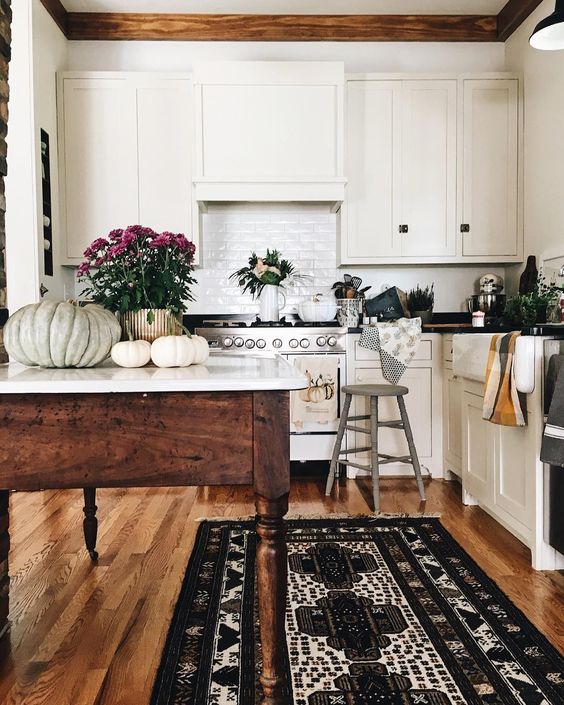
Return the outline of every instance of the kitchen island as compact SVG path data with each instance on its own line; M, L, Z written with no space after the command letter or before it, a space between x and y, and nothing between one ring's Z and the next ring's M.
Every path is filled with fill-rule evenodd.
M285 645L285 613L287 569L284 517L287 511L290 480L289 451L289 391L307 387L307 379L283 359L224 356L210 358L205 367L121 369L107 364L91 369L38 369L12 363L0 366L0 635L7 632L9 600L8 552L9 546L9 490L34 491L44 489L116 487L141 487L252 484L255 492L258 534L261 538L257 552L257 580L263 664L261 678L264 705L286 705L282 667Z

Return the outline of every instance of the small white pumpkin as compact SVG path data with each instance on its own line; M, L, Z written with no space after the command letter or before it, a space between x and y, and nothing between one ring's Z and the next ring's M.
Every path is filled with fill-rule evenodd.
M150 361L151 357L151 345L148 341L142 340L130 340L116 343L112 348L111 353L111 357L114 363L121 367L128 368L135 368L142 367Z
M192 338L182 335L179 336L169 335L157 338L151 345L151 359L155 365L162 368L179 367L186 367L192 364L194 360L196 349Z
M199 365L205 363L208 359L210 354L208 341L202 336L192 335L191 340L195 347L196 352L193 360L193 364Z

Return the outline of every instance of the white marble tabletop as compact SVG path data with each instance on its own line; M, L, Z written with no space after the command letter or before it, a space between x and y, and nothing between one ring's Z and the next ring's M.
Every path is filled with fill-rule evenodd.
M0 364L0 394L85 393L169 392L237 391L293 390L306 388L308 384L305 376L283 358L279 357L274 358L220 354L216 355L212 353L205 365L193 365L186 368L159 368L152 366L130 369L117 367L110 360L97 367L80 369L51 369L35 367L26 367L18 363Z

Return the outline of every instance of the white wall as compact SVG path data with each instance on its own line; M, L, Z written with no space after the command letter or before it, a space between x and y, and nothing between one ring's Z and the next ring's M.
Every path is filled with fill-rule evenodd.
M196 63L205 61L226 60L294 60L298 61L317 60L344 61L347 73L368 71L389 72L415 71L419 72L504 71L504 49L501 43L420 43L326 42L119 42L69 42L69 69L74 70L187 71L191 71Z
M22 306L39 300L39 287L42 282L49 290L48 297L61 298L65 295L65 288L72 293L72 273L56 266L55 277L45 277L43 269L43 249L40 128L45 129L50 135L53 229L55 257L59 248L59 228L57 166L56 87L56 71L66 66L67 49L68 43L39 0L19 0L13 7L12 61L10 68L10 84L11 88L8 145L8 176L6 180L7 217L6 228L7 290L8 308L13 311Z
M524 72L524 211L525 253L539 255L547 248L561 248L564 255L564 141L563 137L564 115L564 51L551 52L532 49L528 42L535 25L554 10L554 0L545 0L527 20L506 42L506 60L507 70ZM511 267L511 275L514 280L523 267Z

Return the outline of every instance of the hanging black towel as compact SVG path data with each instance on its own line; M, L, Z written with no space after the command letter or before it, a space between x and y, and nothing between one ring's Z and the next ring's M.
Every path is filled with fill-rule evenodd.
M545 391L545 407L549 401L548 417L543 436L541 448L540 459L544 462L551 465L564 466L564 355L553 355L550 359L546 378Z

